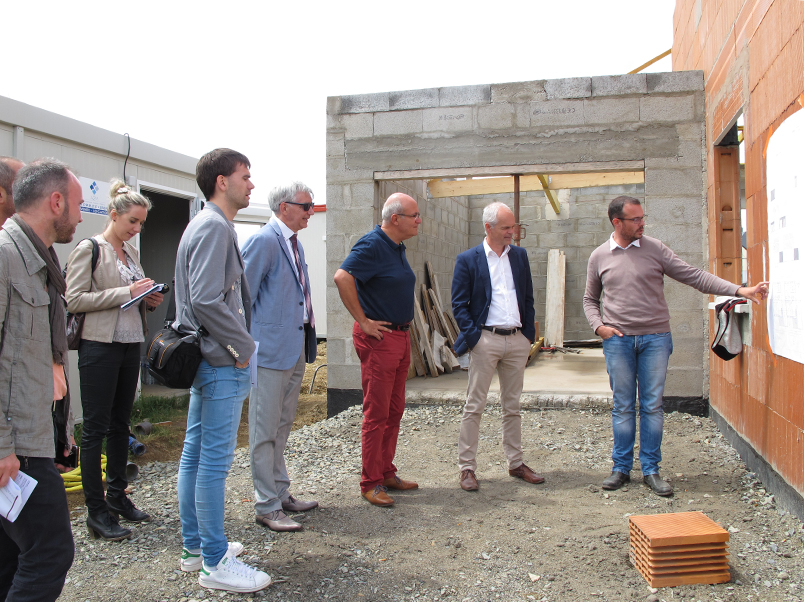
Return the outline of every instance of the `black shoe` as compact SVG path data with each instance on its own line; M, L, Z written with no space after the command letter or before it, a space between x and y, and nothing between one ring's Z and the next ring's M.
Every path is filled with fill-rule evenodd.
M131 531L120 526L116 519L107 512L102 510L102 511L88 515L86 521L90 536L93 539L101 538L108 541L119 541L131 537Z
M665 481L661 479L658 473L646 475L643 478L643 483L649 487L656 494L664 497L673 495L673 489L671 485Z
M624 473L617 471L612 471L611 475L604 480L601 487L606 490L617 490L630 481L630 476L628 473Z
M151 520L150 515L136 508L132 502L125 495L120 498L107 496L106 501L110 513L117 517L121 517L130 522L147 522Z

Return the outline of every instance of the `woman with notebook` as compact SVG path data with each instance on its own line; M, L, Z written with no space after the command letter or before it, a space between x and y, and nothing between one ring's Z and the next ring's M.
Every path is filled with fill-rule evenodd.
M141 345L147 334L145 312L156 308L162 302L162 294L155 292L123 310L121 306L151 289L155 282L144 276L138 253L129 241L139 233L151 207L151 202L118 179L111 184L107 226L103 233L80 242L68 257L66 302L70 313L86 313L78 349L83 421L80 461L83 487L88 514L86 522L92 537L119 541L131 536L131 531L119 525L118 516L132 522L149 521L150 516L133 505L126 495L126 471L130 417L139 378ZM104 436L106 440L107 493L104 499L101 465L101 452Z

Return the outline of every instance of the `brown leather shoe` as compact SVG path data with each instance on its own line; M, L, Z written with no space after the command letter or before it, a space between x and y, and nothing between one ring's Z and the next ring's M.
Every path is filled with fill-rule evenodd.
M538 475L523 463L518 467L509 470L509 475L522 479L531 484L540 484L544 482L545 478L539 475Z
M372 490L362 493L362 496L373 505L384 507L392 506L394 504L394 500L386 494L387 488L382 485L378 485Z
M460 478L460 485L463 490L468 491L476 491L479 489L479 485L473 470L466 469L461 471Z
M398 476L394 475L393 477L385 478L382 485L388 489L395 490L409 490L418 488L418 484L415 482L402 480Z

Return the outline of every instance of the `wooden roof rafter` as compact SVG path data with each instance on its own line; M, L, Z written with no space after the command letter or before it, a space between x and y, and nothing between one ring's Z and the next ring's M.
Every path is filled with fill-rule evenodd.
M538 174L520 176L520 191L552 191L573 188L582 188L644 183L644 171L629 170L588 173ZM514 193L514 177L510 176L496 177L470 178L462 180L451 180L433 179L428 181L428 188L432 198L442 198L456 196L469 196L508 193Z

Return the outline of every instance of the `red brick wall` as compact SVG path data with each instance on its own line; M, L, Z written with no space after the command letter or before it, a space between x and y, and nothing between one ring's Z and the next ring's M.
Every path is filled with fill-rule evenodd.
M714 199L713 145L734 122L742 109L744 119L749 283L762 280L768 239L767 224L766 165L763 151L772 132L804 102L804 0L677 0L674 18L673 70L703 69L706 83L708 198ZM728 363L710 355L710 402L713 408L754 447L789 484L804 496L804 365L773 354L768 344L766 306L754 306L751 325L752 343L744 347L744 353ZM714 235L716 223L715 207L710 202L710 268L718 265L718 249Z

